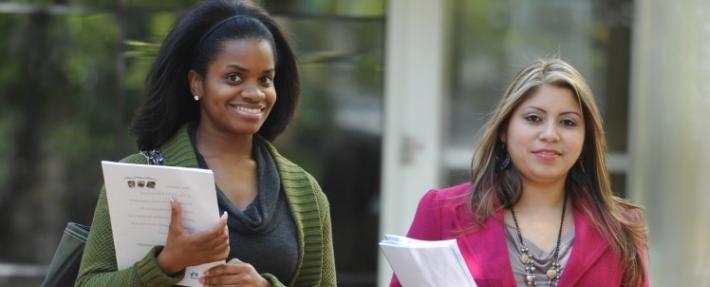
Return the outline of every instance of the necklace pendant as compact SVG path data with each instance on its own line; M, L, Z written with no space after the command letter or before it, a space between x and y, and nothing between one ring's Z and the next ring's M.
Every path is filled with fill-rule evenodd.
M549 269L548 269L546 273L547 277L551 280L557 277L557 271L554 267Z
M533 275L527 275L525 278L525 283L529 286L535 286L535 282L534 278L535 279Z
M525 253L521 255L521 262L524 264L528 264L530 261L530 257L526 254Z

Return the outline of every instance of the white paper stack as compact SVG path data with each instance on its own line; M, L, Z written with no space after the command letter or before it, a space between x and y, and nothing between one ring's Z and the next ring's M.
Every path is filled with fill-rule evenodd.
M435 287L446 286L477 287L459 249L455 239L436 241L430 241L418 240L400 236L387 234L379 244L382 251L403 287Z
M203 231L217 224L219 220L219 214L213 174L211 170L165 166L121 163L102 161L102 166L116 255L118 270L126 269L144 257L153 246L165 245L171 216L170 198L178 202L182 210L182 222L188 232L193 233ZM186 268L184 278L177 284L184 286L202 286L199 280L207 269L222 262L214 262Z

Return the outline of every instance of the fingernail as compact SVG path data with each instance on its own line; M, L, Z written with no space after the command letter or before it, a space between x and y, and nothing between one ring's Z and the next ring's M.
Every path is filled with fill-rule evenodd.
M225 211L224 211L222 216L220 217L224 220L226 220L228 216L228 213Z

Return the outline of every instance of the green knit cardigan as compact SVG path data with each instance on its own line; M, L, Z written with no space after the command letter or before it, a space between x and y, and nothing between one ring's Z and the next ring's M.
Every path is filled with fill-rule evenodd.
M288 204L297 228L299 252L297 269L288 286L336 286L336 278L332 242L329 203L314 178L300 167L280 155L274 147L267 143L267 147L275 161ZM95 211L90 233L85 247L77 280L74 286L172 286L180 280L183 274L170 276L162 272L157 263L157 255L163 247L155 247L143 258L128 269L117 271L114 245L105 191L102 187ZM165 166L199 167L186 127L182 127L172 139L160 148L165 160ZM146 164L146 158L140 154L134 154L125 158L121 162ZM261 274L274 286L286 286L270 273Z

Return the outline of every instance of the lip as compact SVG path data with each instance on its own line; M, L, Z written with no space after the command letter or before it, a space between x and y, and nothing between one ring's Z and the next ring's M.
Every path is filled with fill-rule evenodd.
M562 156L562 153L556 150L552 149L538 149L531 152L538 158L542 160L554 160Z

